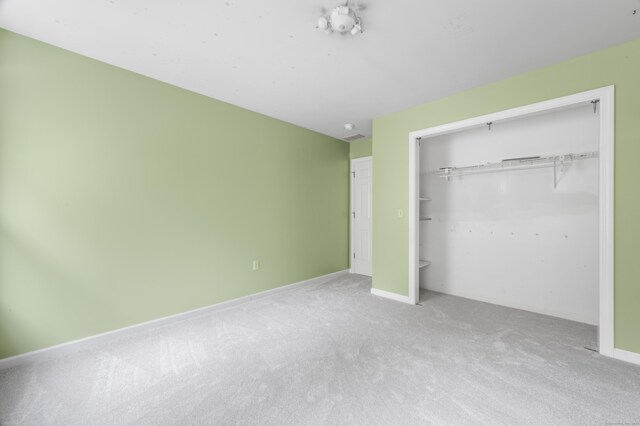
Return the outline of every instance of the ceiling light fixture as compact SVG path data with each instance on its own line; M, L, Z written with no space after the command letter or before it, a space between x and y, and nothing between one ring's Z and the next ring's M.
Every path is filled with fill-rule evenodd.
M324 30L326 34L330 34L334 32L343 33L349 32L353 35L363 32L361 21L354 8L349 7L348 0L345 5L336 7L328 15L319 17L317 24L317 28Z
M351 123L346 123L345 125L344 123L344 128L349 131L354 129L355 127L355 125Z

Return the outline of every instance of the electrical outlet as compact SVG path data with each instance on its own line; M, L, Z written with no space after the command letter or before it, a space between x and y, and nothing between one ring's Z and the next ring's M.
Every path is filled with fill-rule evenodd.
M398 210L397 214L400 219L404 217L404 210L402 209L398 209Z
M254 260L252 263L252 270L256 271L260 269L260 261L258 260Z

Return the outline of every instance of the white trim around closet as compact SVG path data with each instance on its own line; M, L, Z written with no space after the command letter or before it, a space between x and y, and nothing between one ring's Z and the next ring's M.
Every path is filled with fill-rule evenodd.
M417 266L419 253L417 233L418 227L418 194L419 164L418 145L420 140L475 127L485 126L489 122L498 122L570 107L579 104L599 100L600 116L599 163L600 177L599 200L600 217L599 226L600 245L599 252L599 317L598 336L599 352L603 355L617 358L616 354L621 352L614 348L614 222L614 86L605 87L511 109L412 132L409 135L409 218L409 302L418 303L419 293L419 272Z

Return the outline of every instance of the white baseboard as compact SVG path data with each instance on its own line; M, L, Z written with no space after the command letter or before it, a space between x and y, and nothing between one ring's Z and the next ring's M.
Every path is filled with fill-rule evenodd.
M348 269L294 283L208 306L169 316L133 325L107 332L68 342L34 351L6 358L0 360L0 370L11 368L16 366L38 362L68 354L105 341L121 337L127 334L138 333L147 329L151 329L161 326L182 321L241 304L254 300L271 296L280 292L289 291L301 286L323 283L349 273Z
M413 305L409 299L409 297L377 289L373 288L371 290L371 294L381 297Z
M635 364L640 365L640 353L631 352L616 348L613 351L613 358L631 363Z

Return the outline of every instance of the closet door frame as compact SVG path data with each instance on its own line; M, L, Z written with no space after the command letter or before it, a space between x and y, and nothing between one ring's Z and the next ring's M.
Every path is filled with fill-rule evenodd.
M615 358L618 350L614 348L614 168L614 103L615 89L612 85L597 89L472 118L424 129L409 133L409 265L409 302L415 304L419 303L419 270L418 266L419 248L419 207L418 196L420 172L419 144L421 140L427 143L429 138L485 125L490 122L496 123L502 120L509 120L598 101L597 107L600 111L599 160L599 304L598 344L600 354Z

